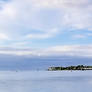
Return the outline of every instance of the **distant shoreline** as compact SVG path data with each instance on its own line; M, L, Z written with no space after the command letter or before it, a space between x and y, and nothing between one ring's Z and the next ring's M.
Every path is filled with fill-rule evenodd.
M92 66L88 66L80 65L76 65L78 66L74 66L62 67L63 66L59 67L50 67L49 66L48 71L56 71L69 70L92 70Z

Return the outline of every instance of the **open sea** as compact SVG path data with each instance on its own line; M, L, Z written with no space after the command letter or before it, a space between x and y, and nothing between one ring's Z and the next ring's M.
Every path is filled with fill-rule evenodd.
M92 71L0 71L0 92L92 92Z

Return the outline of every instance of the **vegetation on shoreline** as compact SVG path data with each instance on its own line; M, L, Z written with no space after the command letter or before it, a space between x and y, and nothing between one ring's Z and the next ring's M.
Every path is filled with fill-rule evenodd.
M50 67L49 66L48 71L52 71L63 70L92 70L92 66L90 66L78 65L79 66L74 66L62 67Z

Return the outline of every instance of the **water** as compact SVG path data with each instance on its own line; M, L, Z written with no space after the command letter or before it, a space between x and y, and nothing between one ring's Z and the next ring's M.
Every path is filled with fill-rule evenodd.
M7 71L0 71L0 92L92 92L92 71L71 71L73 72L69 71L21 71L17 72L11 71L13 72Z

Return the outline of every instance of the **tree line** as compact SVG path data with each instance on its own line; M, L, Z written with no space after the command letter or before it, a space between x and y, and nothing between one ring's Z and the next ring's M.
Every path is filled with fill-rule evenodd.
M48 69L49 71L62 70L92 70L92 66L88 66L80 65L76 65L78 66L74 66L62 67L63 66L59 67L49 67Z

